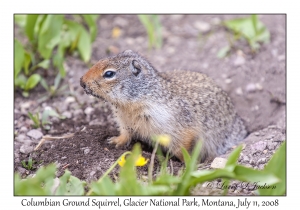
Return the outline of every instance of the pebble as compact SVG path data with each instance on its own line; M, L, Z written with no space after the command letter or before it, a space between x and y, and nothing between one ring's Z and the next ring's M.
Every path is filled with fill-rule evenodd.
M266 163L266 158L262 158L257 161L257 165Z
M64 116L69 119L72 118L72 113L68 111L66 111L62 113L62 116Z
M253 83L251 83L246 86L246 90L248 93L253 92L257 91L256 90L256 85Z
M275 150L275 149L277 145L277 143L275 142L268 142L267 144L267 148L270 150Z
M16 141L21 142L22 142L27 138L25 134L19 134L15 139Z
M61 158L62 160L67 159L67 158L68 157L64 156Z
M40 131L36 129L34 129L30 130L27 134L27 136L28 136L36 140L38 140L42 138L43 137L43 133Z
M74 116L76 116L76 117L80 115L83 115L83 111L80 109L76 109L74 112Z
M27 170L25 168L19 167L17 169L20 174L25 174Z
M125 19L121 17L117 16L116 17L114 20L115 25L117 25L121 27L126 27L128 25L128 21Z
M206 33L210 31L211 28L209 23L202 21L197 21L195 22L194 22L193 26L202 33Z
M230 84L232 81L232 79L229 79L229 78L225 80L226 85L227 84Z
M244 162L248 163L250 159L249 158L246 154L244 157L243 155L243 162Z
M84 111L85 114L87 115L91 115L92 113L93 111L94 113L94 108L90 107L87 107Z
M95 171L91 171L90 174L90 176L92 176L97 172Z
M246 61L244 57L242 56L237 56L233 63L234 66L240 66L246 63L244 62Z
M65 100L66 105L67 104L74 103L76 101L74 97L70 96L68 96Z
M213 161L211 165L211 168L224 168L226 164L227 160L228 159L217 157L213 160Z
M84 150L84 153L85 155L89 153L90 152L90 148L89 150L88 148Z
M242 94L243 96L243 92L241 87L240 87L236 89L235 92L236 94L241 96Z
M251 145L252 149L252 150L257 151L261 151L265 150L265 149L267 145L267 143L263 141L259 141L259 142L254 143L256 144Z
M255 136L259 136L259 132L255 132L254 134Z
M34 147L32 146L30 146L26 144L22 145L20 148L20 152L24 154L28 154L32 152L34 149Z
M20 129L20 132L24 132L24 133L28 131L27 127L26 126L22 126Z
M98 120L100 119L95 119L91 121L90 120L89 125L102 125L104 124L100 121Z

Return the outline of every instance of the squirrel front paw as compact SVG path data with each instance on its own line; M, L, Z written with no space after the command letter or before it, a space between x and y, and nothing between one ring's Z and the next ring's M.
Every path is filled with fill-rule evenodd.
M116 148L118 148L126 144L127 143L129 143L129 139L128 137L124 135L119 135L121 136L116 136L108 138L107 140L109 144L116 144Z

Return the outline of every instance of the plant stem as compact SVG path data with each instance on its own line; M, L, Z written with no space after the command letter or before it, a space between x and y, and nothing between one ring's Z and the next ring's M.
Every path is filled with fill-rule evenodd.
M156 141L156 143L153 151L151 157L151 159L148 171L148 178L150 184L152 181L152 174L153 170L154 162L155 155L158 147L159 141Z

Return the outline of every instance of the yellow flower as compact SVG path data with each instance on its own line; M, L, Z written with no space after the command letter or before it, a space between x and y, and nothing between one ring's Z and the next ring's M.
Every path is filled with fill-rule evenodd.
M147 158L147 160L142 156L140 155L138 159L135 164L137 166L143 166L147 164L148 160Z
M140 155L135 164L135 166L143 166L147 164L148 160L149 159L146 159L142 156ZM125 156L124 154L118 162L118 164L122 167L123 167L126 161Z
M123 167L126 161L125 159L125 155L124 154L118 162L118 164L122 167Z
M160 135L156 137L156 139L159 143L160 144L167 147L170 143L171 139L169 135Z

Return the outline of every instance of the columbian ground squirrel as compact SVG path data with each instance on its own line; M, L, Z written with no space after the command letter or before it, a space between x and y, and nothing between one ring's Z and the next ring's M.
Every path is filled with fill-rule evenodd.
M197 141L202 141L202 149L200 155L201 160L217 156L226 152L226 150L244 139L247 133L242 120L237 114L231 101L227 94L219 87L215 84L213 80L205 75L197 72L183 71L159 72L144 58L137 53L130 50L127 50L117 55L100 60L80 79L80 83L87 94L92 95L98 98L102 98L109 102L115 114L117 122L120 126L120 135L109 139L109 143L114 143L117 147L129 142L134 136L143 141L150 141L151 137L155 135L166 134L171 137L171 141L167 148L174 155L181 160L183 160L181 149L183 147L191 151Z

